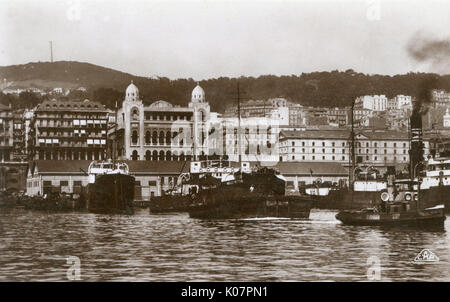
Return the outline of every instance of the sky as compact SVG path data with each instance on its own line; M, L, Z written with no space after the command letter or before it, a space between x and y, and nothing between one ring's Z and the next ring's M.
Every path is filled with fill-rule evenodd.
M412 38L418 34L435 39L450 39L450 1L443 0L423 1L384 0L310 1L255 0L233 1L204 0L200 1L88 0L0 0L0 66L50 60L50 50L49 41L53 41L55 61L74 61L87 62L145 77L191 78L198 80L221 77L256 76L268 74L279 75L298 75L304 72L342 70L350 69L369 74L401 74L409 72L425 72L450 73L449 66L417 61L408 54L407 47Z

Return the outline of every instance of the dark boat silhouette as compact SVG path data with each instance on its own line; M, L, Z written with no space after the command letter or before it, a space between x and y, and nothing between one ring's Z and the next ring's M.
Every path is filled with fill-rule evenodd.
M437 205L433 207L422 209L420 206L420 193L414 189L419 188L420 184L418 181L406 180L395 181L393 186L389 187L387 191L383 192L380 197L382 202L379 206L361 209L362 210L346 210L339 212L335 217L344 224L353 225L368 225L391 226L438 226L442 227L446 218L444 205Z
M309 215L312 203L312 198L304 195L289 196L285 194L286 180L274 169L263 167L253 171L243 172L249 165L244 162L240 171L226 177L231 180L223 181L213 176L209 173L191 173L191 182L197 184L197 189L190 193L192 202L188 210L190 217L204 219L234 219L251 218L272 217L295 218L309 218Z
M87 211L95 213L128 214L133 213L133 207L132 203L134 198L134 194L135 178L129 174L128 165L124 163L107 161L100 162L94 161L90 164L88 172L89 178L87 197Z

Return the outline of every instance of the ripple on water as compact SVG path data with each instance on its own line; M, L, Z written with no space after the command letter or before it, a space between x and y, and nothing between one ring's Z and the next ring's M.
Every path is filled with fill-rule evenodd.
M0 211L0 281L67 281L66 272L70 266L67 262L67 256L78 256L81 262L81 279L88 281L367 281L368 257L379 256L382 281L450 281L450 253L448 233L444 231L436 232L413 230L345 226L335 219L336 212L331 211L313 210L309 220L293 220L276 218L209 221L190 219L187 214L151 215L146 211L140 211L131 216L114 216L79 213L65 213L51 214L23 211ZM417 265L411 261L424 248L429 248L440 257L440 263L429 265ZM446 219L446 230L450 227L450 220Z

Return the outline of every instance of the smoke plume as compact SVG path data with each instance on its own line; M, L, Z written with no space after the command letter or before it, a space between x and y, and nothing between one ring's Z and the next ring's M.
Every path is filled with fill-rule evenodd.
M450 38L444 39L439 39L433 38L418 31L409 41L407 47L408 54L412 58L418 62L427 63L431 63L431 69L436 72L443 74L449 73L450 69Z

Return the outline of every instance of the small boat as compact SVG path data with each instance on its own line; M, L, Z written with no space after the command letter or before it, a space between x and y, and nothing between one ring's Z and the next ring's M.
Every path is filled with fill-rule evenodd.
M133 176L129 175L129 169L126 163L106 161L92 161L88 169L89 180L87 196L87 210L94 213L133 214L133 206L135 179Z
M390 226L443 226L446 217L444 204L422 209L420 206L419 193L415 191L415 188L419 188L420 184L418 181L408 180L395 181L393 187L388 187L388 190L381 193L381 204L376 207L365 208L360 210L347 210L339 212L335 217L344 224L353 225L367 225Z

